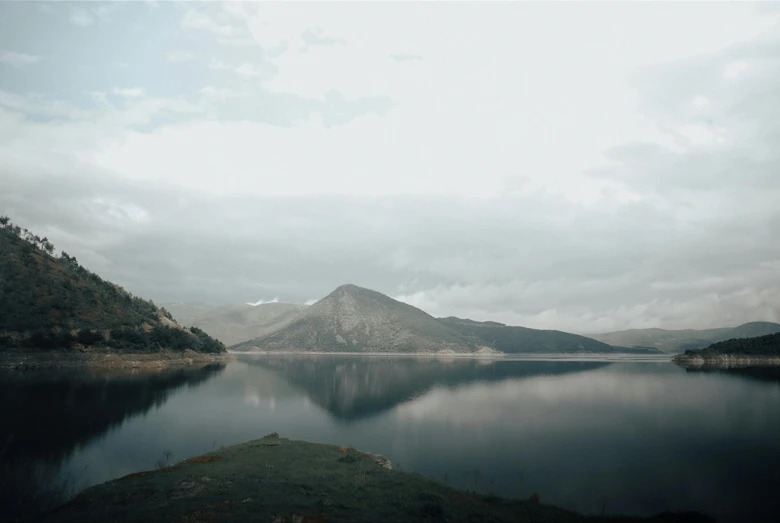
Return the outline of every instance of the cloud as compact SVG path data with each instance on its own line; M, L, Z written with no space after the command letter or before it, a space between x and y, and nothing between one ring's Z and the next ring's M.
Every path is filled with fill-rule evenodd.
M305 48L316 46L325 46L327 47L343 45L347 45L347 41L342 38L337 38L325 35L325 33L323 29L319 27L309 27L300 36Z
M267 76L273 71L263 72L268 67L265 63L259 65L246 62L241 63L237 65L230 65L219 60L213 59L210 63L209 67L213 70L222 71L228 71L247 78L257 78Z
M39 56L30 54L14 52L13 51L1 50L0 53L0 63L7 64L17 68L20 68L27 65L31 65L40 62L42 58Z
M166 59L170 62L186 62L193 61L197 59L197 55L191 52L185 51L173 51L166 54Z
M96 3L97 7L92 6L88 7L72 7L69 19L72 24L78 27L88 27L100 22L109 22L115 13L124 7L120 2L110 3L100 4Z
M245 304L252 306L257 306L263 304L274 303L278 303L280 298L276 297L271 300L266 301L262 299L259 300L255 302L248 302Z
M182 19L182 24L184 27L206 31L221 37L230 37L235 36L241 32L238 26L228 23L220 23L208 15L200 11L193 9L188 9L185 13Z
M47 60L32 73L12 74L0 95L0 207L22 225L45 235L101 275L156 301L254 302L261 295L299 304L349 281L395 296L437 315L455 315L537 327L589 332L635 327L712 327L759 319L778 320L780 252L774 237L779 229L780 111L776 36L765 32L770 14L756 15L752 6L721 4L711 6L639 4L623 10L607 4L570 5L567 19L547 4L371 4L356 11L349 5L228 4L126 7L160 24L159 40L136 41L120 56L130 67L111 67L114 50L77 79L76 96L55 80L76 64L56 48L35 47ZM162 67L148 56L151 48L164 59L184 48L213 59L206 67ZM404 48L425 59L412 67L398 66L398 20L405 24ZM80 49L93 49L101 31L71 31ZM431 18L447 33L461 31L457 42L431 38ZM128 28L115 16L116 36ZM96 24L103 19L82 5Z
M81 27L87 27L95 23L95 18L86 10L82 8L71 8L70 22L74 25Z
M55 13L58 11L54 7L48 4L38 4L36 7L37 11L44 14L50 15Z
M390 55L391 58L397 61L421 61L423 60L422 56L414 54L404 53L395 53Z
M122 88L114 87L112 91L114 95L119 96L125 98L139 98L145 96L146 92L143 88L139 87L127 88Z

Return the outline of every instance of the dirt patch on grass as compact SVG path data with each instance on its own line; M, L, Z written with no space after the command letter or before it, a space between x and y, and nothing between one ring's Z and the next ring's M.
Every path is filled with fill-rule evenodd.
M219 460L220 458L216 456L202 456L194 458L193 458L186 460L184 460L188 463L209 463L214 462Z

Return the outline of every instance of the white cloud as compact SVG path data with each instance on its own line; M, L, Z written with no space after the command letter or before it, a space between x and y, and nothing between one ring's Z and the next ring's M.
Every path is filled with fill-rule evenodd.
M35 64L41 61L41 56L4 50L0 51L0 52L0 63L7 64L19 68L28 65Z
M268 301L261 299L255 302L247 302L247 305L253 306L257 306L263 304L274 303L278 303L280 298L276 297Z
M702 326L770 318L778 308L776 276L780 255L770 237L778 194L777 119L771 97L757 98L777 81L777 66L750 54L751 45L731 47L766 30L766 20L742 5L570 4L562 20L560 8L539 4L240 4L181 6L186 38L159 52L170 60L190 58L181 47L216 57L207 68L169 68L182 75L156 88L156 64L145 69L137 58L146 46L118 55L132 66L120 70L105 63L113 90L87 85L78 100L0 92L0 165L4 172L57 173L74 178L86 168L98 178L155 190L138 196L166 200L157 206L142 204L149 233L178 239L182 230L198 230L211 246L241 234L247 260L224 260L224 276L180 253L193 250L183 240L170 250L172 265L192 263L191 271L171 270L170 293L247 293L299 302L349 280L396 295L435 314L452 314L533 326L588 331L650 326ZM110 216L133 218L134 208L106 197L93 206L111 207ZM110 18L110 13L80 5L93 24ZM371 111L371 97L390 100L385 111ZM460 35L446 42L431 32L430 19L437 19L437 33ZM162 98L147 94L181 86L181 92ZM213 47L214 42L237 46L253 42L263 48ZM633 82L635 71L647 71L643 82ZM114 257L114 269L132 264ZM190 39L206 36L212 48ZM256 274L269 274L269 282L256 282ZM215 217L194 227L202 215ZM85 90L93 99L81 106Z
M261 68L256 65L246 62L236 65L227 64L219 60L213 59L210 63L209 67L213 70L224 71L229 71L247 78L255 78L263 76L264 74Z
M194 53L186 51L171 51L166 56L167 60L171 62L187 62L195 60L198 57Z
M185 14L181 22L185 27L207 31L221 37L229 37L237 35L240 31L236 26L228 23L221 23L204 13L190 8Z
M95 18L86 10L82 8L72 8L70 18L70 22L74 25L81 27L87 27L95 23Z
M125 98L139 98L145 96L146 92L143 88L139 87L127 88L122 88L114 87L112 90L113 94Z

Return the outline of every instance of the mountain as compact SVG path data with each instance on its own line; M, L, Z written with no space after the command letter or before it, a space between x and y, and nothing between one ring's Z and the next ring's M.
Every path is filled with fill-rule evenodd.
M691 349L704 348L716 342L737 338L747 338L780 332L780 324L771 322L749 322L733 328L721 328L702 330L668 330L655 328L647 329L637 329L589 335L593 339L612 345L628 347L653 347L669 353L679 353Z
M392 353L429 352L450 351L464 353L481 349L479 344L465 338L457 332L423 311L412 306L395 300L378 292L352 285L343 285L321 300L307 308L300 316L283 329L232 347L236 350L247 350L341 352L377 352Z
M377 292L352 285L344 285L307 309L286 327L270 334L230 347L235 350L322 352L436 353L441 351L463 353L500 351L506 353L658 353L657 349L626 349L611 346L583 336L557 331L548 331L508 326L495 322L479 322L451 317L438 319L414 307Z
M119 286L104 280L80 265L75 258L62 251L59 257L53 254L54 248L46 238L41 239L30 232L12 224L7 217L0 217L0 351L28 352L39 350L56 350L60 352L76 349L89 352L111 350L122 353L153 353L163 350L217 353L226 352L225 346L198 328L185 329L175 322L167 311L158 307L153 303L134 296Z
M509 326L496 322L480 322L452 317L438 319L439 321L468 338L499 351L506 353L614 353L618 351L622 353L638 353L645 354L662 352L652 348L635 348L629 349L621 347L615 347L587 337L555 330L541 330L515 326Z
M172 303L162 305L182 324L198 327L210 335L228 345L233 345L266 335L285 327L300 316L308 306L288 303L267 303L256 305L243 304L214 306L198 303Z

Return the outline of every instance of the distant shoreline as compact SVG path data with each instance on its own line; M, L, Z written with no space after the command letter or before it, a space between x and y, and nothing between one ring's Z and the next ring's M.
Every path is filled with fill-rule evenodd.
M653 362L672 362L672 355L666 354L599 353L557 353L553 354L545 353L526 353L518 354L498 353L488 354L466 353L423 353L417 352L409 353L373 352L313 352L291 351L229 351L232 355L251 356L357 356L380 357L405 357L443 359L468 359L514 361L543 361L554 360L571 361L610 360L614 361Z
M672 361L679 366L687 368L735 368L757 366L780 366L780 355L769 356L761 355L710 355L706 356L681 354L674 357Z
M201 353L187 350L183 352L166 351L154 353L144 353L88 352L84 353L76 352L6 352L0 353L0 370L16 370L66 368L111 368L134 369L158 369L232 360L234 356L230 353L219 354Z

